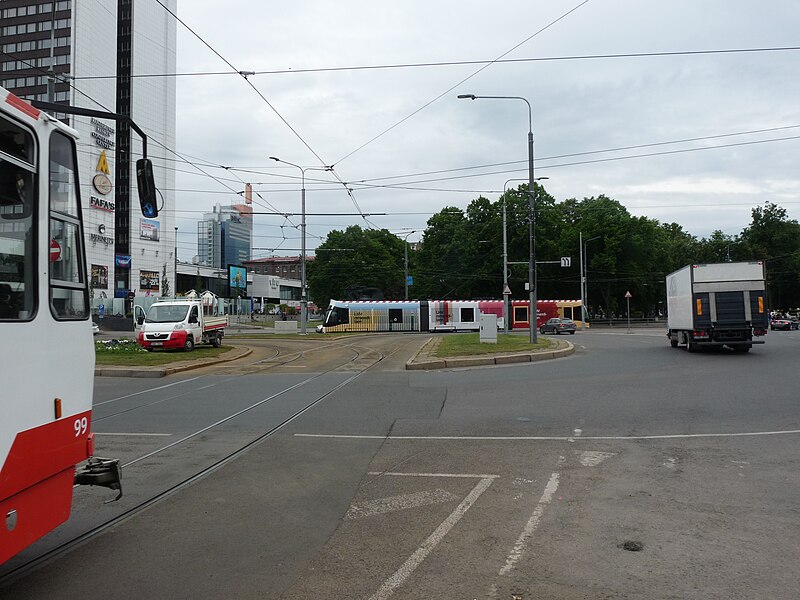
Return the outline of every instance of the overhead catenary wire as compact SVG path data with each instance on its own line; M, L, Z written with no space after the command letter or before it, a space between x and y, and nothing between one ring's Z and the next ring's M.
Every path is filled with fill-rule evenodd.
M755 53L787 52L800 50L800 46L769 47L716 49L621 53L518 58L426 62L344 66L340 67L316 67L270 70L256 69L249 72L248 76L291 75L339 72L403 69L432 68L458 66L545 62L636 58L646 58ZM241 72L234 70L228 71L216 71L133 74L131 78L163 78L223 76L240 76ZM75 76L75 80L92 80L115 79L116 75Z
M427 108L437 101L494 64L501 59L565 18L589 2L589 0L582 0L584 1L561 15L503 53L494 60L482 66L466 77L462 79L408 115L351 151L336 162L337 165L349 158L408 120Z

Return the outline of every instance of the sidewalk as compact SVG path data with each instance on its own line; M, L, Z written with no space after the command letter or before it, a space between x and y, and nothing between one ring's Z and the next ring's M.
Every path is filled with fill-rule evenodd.
M532 362L564 357L570 355L574 352L574 345L570 342L556 338L552 340L557 347L520 353L502 353L477 356L470 356L439 358L434 355L436 349L441 342L441 337L430 338L416 354L413 358L406 363L406 370L427 370L492 365L497 365Z

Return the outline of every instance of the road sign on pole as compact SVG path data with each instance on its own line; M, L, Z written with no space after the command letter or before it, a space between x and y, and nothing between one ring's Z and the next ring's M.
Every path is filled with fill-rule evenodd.
M629 292L631 291L626 291L625 298L626 298L627 306L627 317L628 329L627 333L631 333L630 324L630 299L633 295Z
M567 256L565 257L561 257L560 260L561 267L570 267L571 265L571 257Z

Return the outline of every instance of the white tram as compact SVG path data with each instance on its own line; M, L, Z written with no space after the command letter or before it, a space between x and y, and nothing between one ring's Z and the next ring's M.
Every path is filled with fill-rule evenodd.
M503 300L417 300L395 301L347 301L331 300L328 309L324 312L323 323L316 328L319 333L338 332L420 331L425 332L479 331L481 314L493 314L497 316L498 328L504 328L505 311ZM583 326L580 316L581 300L537 300L536 327L540 326L552 317L571 318ZM532 324L528 300L514 300L509 303L509 329L529 329Z
M119 462L93 458L76 478L76 466L93 456L92 407L95 356L89 308L89 295L76 155L75 131L0 87L0 354L2 361L0 403L0 564L69 518L74 483L90 483L120 489Z

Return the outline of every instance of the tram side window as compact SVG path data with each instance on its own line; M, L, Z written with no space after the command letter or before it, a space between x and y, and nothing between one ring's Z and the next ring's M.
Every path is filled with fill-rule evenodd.
M50 304L52 313L58 320L85 319L88 315L88 294L82 232L80 221L80 205L77 189L78 185L74 145L71 139L59 132L55 132L51 135L49 165L50 222Z
M34 251L36 242L36 230L34 226L36 214L35 197L35 146L32 134L9 120L0 117L0 320L28 320L34 317L36 305L36 256Z

